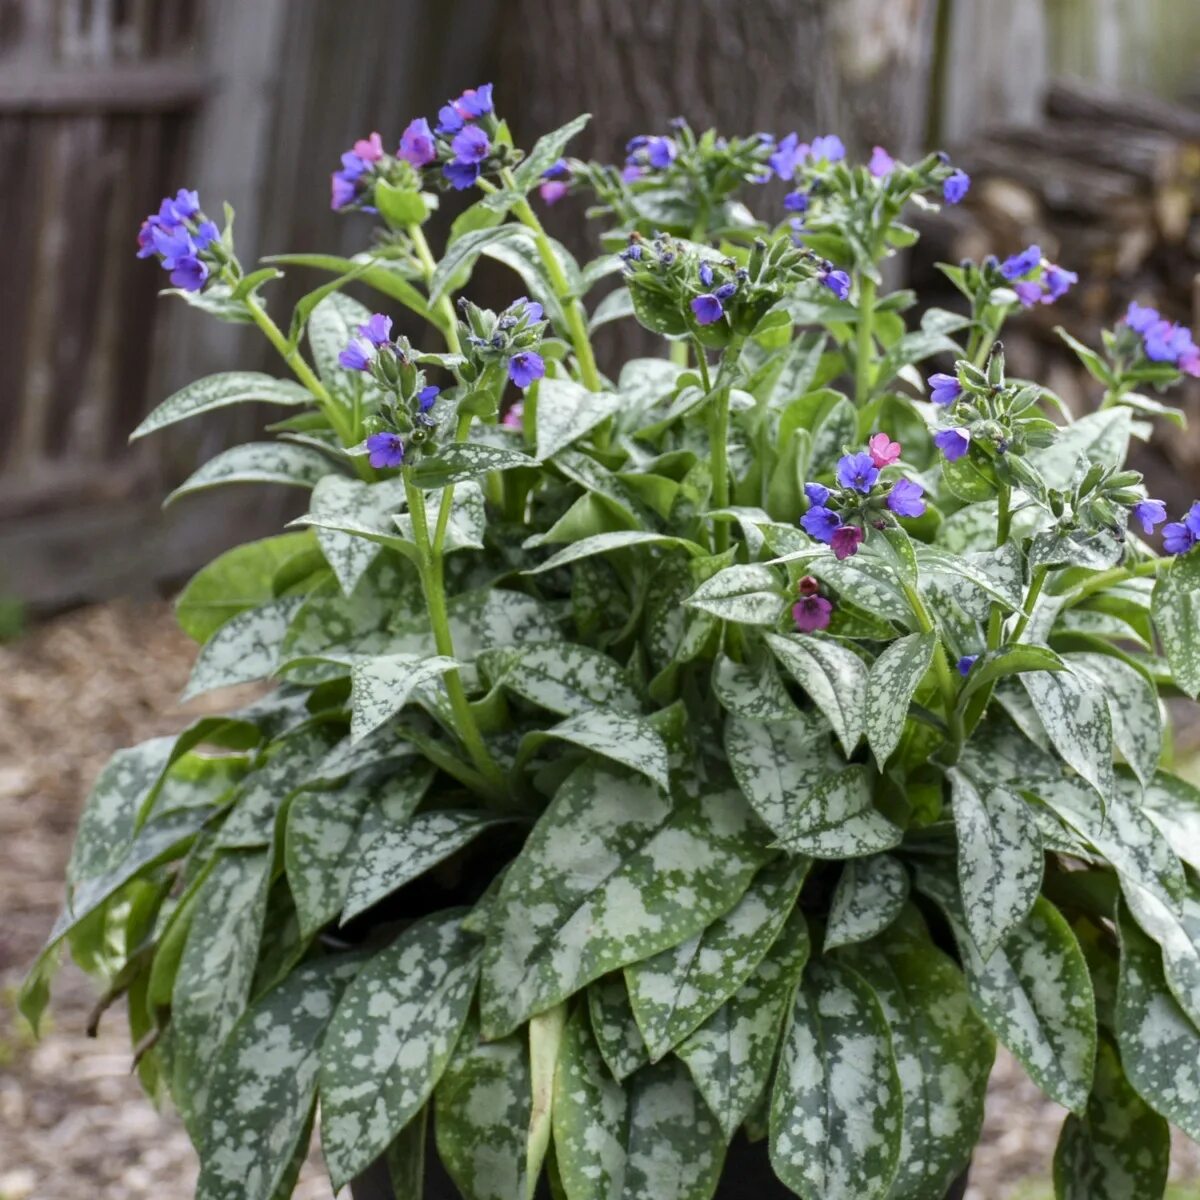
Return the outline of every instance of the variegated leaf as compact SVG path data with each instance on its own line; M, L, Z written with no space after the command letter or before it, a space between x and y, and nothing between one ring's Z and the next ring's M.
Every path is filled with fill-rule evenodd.
M948 772L958 844L958 878L965 920L980 954L985 960L1026 919L1039 893L1043 874L1043 855L1040 833L1024 799L1001 785L981 792L964 772L954 769Z
M320 1042L340 996L361 963L359 958L345 956L315 960L300 966L249 1010L233 1031L215 1066L211 1086L222 1102L208 1108L199 1139L203 1149L196 1200L273 1200L283 1193L295 1158L307 1152L318 1070Z
M578 712L546 730L527 735L526 744L532 747L547 739L556 739L568 742L644 774L664 789L669 787L669 758L666 744L660 734L644 719L629 713L596 708Z
M338 361L340 353L357 333L358 326L367 322L371 314L362 304L340 291L334 291L322 298L311 310L307 326L307 337L317 372L330 391L343 400L354 396L364 384L364 376L361 372L342 367Z
M874 807L871 773L862 765L853 765L823 780L803 799L790 827L780 838L780 844L791 852L827 859L854 858L874 854L899 844L903 832Z
M142 421L130 436L131 441L186 418L229 405L250 402L262 402L291 406L310 404L314 402L308 391L296 383L256 372L232 371L207 376L188 385L165 400Z
M165 499L164 507L183 496L226 484L267 483L311 489L324 475L336 472L336 467L328 456L313 448L285 442L253 442L235 446L219 454L198 469Z
M770 568L760 564L736 564L719 571L700 584L685 602L688 607L705 612L724 620L740 624L774 626L784 609L784 600L778 575Z
M774 1085L770 1119L770 1157L778 1177L805 1200L884 1200L897 1171L902 1135L903 1097L886 1016L873 990L859 975L833 959L810 962L795 1000Z
M773 943L794 905L809 864L782 857L759 872L735 907L684 943L627 967L625 973L631 1005L652 1061L657 1061L699 1025L739 989Z
M615 1079L621 1082L649 1060L649 1053L633 1013L624 977L621 972L613 972L591 983L587 989L588 1008L592 1033L605 1063Z
M866 716L867 667L855 653L836 641L805 635L784 635L766 634L766 641L783 666L809 695L831 724L847 756L851 755L861 736Z
M1165 981L1159 950L1122 907L1119 922L1121 949L1115 1032L1126 1077L1137 1093L1156 1111L1183 1130L1192 1140L1200 1140L1200 1032L1176 1001Z
M810 951L806 921L800 909L793 909L775 942L738 990L679 1045L675 1051L684 1062L728 1142L766 1090L782 1031L783 1019Z
M271 678L278 666L281 645L291 620L303 602L303 597L292 596L276 599L240 613L223 624L201 649L182 697L184 702L214 689Z
M1200 872L1200 791L1188 782L1164 771L1159 771L1145 789L1143 795L1144 813L1160 831L1179 856L1196 870Z
M475 479L490 472L538 466L537 460L514 449L477 443L465 443L451 442L439 448L435 456L418 460L412 472L413 483L424 489L434 489Z
M1167 1122L1142 1101L1127 1080L1116 1050L1106 1038L1098 1046L1095 1079L1085 1115L1068 1115L1063 1125L1054 1157L1054 1183L1057 1200L1163 1200L1170 1162L1170 1133Z
M1168 906L1154 893L1126 876L1121 881L1126 904L1134 919L1162 950L1164 974L1171 991L1179 1004L1200 1029L1200 903L1191 892L1176 906Z
M405 653L380 656L354 663L351 672L351 740L357 742L399 713L408 701L414 690L459 666L455 659L440 654L426 657Z
M932 944L916 911L910 907L887 935L850 951L846 958L874 989L887 1021L904 1101L899 1170L887 1194L888 1200L926 1200L944 1196L972 1155L982 1125L984 1099L994 1055L994 1041L971 1009L965 981L958 967Z
M1153 593L1152 616L1175 682L1184 693L1194 699L1200 692L1200 577L1200 554L1189 553L1175 557L1169 565L1158 573Z
M799 714L781 681L773 661L765 660L757 668L734 660L724 655L719 655L715 662L712 677L713 690L723 708L733 716L759 722L796 720Z
M934 572L964 581L989 599L996 601L1009 610L1020 610L1023 602L1024 586L1021 557L1014 543L1010 543L998 550L968 554L956 554L937 546L919 545L916 550L916 556L922 572ZM965 607L969 607L969 598L963 597Z
M831 903L824 943L826 953L835 947L866 941L890 927L902 910L909 893L909 875L899 861L886 853L868 857L848 860L844 865Z
M492 682L552 712L567 716L601 708L637 712L640 706L626 670L611 657L587 646L564 642L546 642L520 648L488 651L476 663Z
M379 553L380 545L367 537L344 531L352 529L382 537L394 535L396 531L391 518L404 502L403 486L399 480L389 480L374 485L335 475L327 475L313 489L307 521L316 527L316 535L321 549L347 597L352 595L358 583Z
M574 771L562 784L505 877L484 956L481 1008L483 1028L488 1037L501 1035L605 973L680 943L735 904L766 857L764 834L742 797L734 791L705 791L671 798L640 775L589 762Z
M435 1125L438 1155L464 1200L522 1200L527 1191L525 1145L531 1110L531 1085L530 1064L524 1038L516 1034L492 1042L481 1041L477 1022L472 1018L465 1026L435 1092Z
M459 484L453 494L443 549L445 554L464 549L479 549L483 547L487 523L486 506L481 488L476 481L467 481ZM411 513L397 513L392 518L393 526L409 544L415 541ZM428 514L437 512L440 505L442 493L437 490L426 492L424 497L428 520L434 521Z
M911 633L889 644L870 668L866 689L865 728L867 739L878 764L882 767L898 745L907 717L912 697L930 665L938 643L936 633Z
M567 1026L555 1088L553 1124L557 1164L566 1200L709 1200L718 1184L724 1153L720 1132L683 1064L674 1058L641 1069L623 1085L610 1078L580 1013Z
M322 1048L320 1080L323 1152L335 1190L377 1158L424 1104L440 1079L466 1020L478 973L478 942L460 929L461 911L453 910L432 915L410 926L397 940L375 955L353 981L335 1012Z
M1090 682L1069 669L1064 671L1040 671L1023 674L1019 677L1047 734L1064 761L1089 783L1104 801L1114 790L1112 725L1104 695Z
M1163 732L1161 712L1156 688L1143 674L1128 663L1110 655L1091 652L1078 652L1065 655L1072 670L1090 680L1106 699L1111 719L1113 738L1116 747L1142 783L1149 782L1157 768L1162 749Z
M610 392L594 392L569 379L548 378L539 383L536 416L536 452L538 459L545 461L591 431L619 410L622 404L621 398Z

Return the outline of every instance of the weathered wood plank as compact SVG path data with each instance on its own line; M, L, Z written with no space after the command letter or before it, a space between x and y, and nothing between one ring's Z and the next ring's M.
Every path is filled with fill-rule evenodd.
M58 66L32 60L0 61L0 114L25 113L58 114L100 112L174 112L196 107L212 87L211 74L188 59L123 63L103 66Z

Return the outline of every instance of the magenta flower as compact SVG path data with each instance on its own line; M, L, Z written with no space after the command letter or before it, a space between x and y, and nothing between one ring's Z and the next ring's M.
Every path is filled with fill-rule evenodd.
M500 421L501 426L520 431L523 427L523 421L524 405L523 401L517 401L505 412Z
M840 527L834 532L830 543L837 560L843 560L856 554L860 545L864 538L863 530L856 526L845 525Z
M368 459L371 466L377 469L397 468L403 465L405 453L404 443L398 434L390 432L379 432L367 437L366 446L369 453Z
M953 462L964 456L968 451L970 442L970 430L965 427L956 427L939 431L933 438L933 442L943 454L948 461Z
M549 180L541 183L538 188L541 199L548 205L556 204L569 192L569 185L562 181Z
M870 453L863 452L845 455L839 461L836 468L836 479L843 488L853 489L867 495L879 478L879 469Z
M927 378L931 389L930 400L937 405L949 405L955 402L961 394L962 388L956 376L943 373L936 373Z
M943 196L946 203L953 205L960 203L965 197L969 190L971 182L969 175L960 169L956 169L943 183Z
M833 609L832 603L824 597L817 595L806 595L797 600L792 607L792 614L797 630L804 633L810 633L825 629L829 626Z
M889 153L883 147L876 145L873 150L867 169L874 178L881 178L886 176L894 169L895 161Z
M926 510L926 504L923 498L923 487L918 483L906 478L901 478L894 483L886 499L887 507L898 516L913 518L922 516Z
M372 163L380 161L383 156L383 149L381 135L377 132L372 132L367 139L358 139L352 147L353 153L365 162Z
M530 350L516 352L509 360L508 367L508 376L518 388L527 389L531 384L545 375L545 367L543 359L537 352Z
M902 446L897 442L893 442L885 432L875 433L867 442L869 456L876 467L882 468L892 465L900 459L902 452Z
M427 119L422 117L412 120L402 133L396 156L417 168L423 167L436 159L436 144Z

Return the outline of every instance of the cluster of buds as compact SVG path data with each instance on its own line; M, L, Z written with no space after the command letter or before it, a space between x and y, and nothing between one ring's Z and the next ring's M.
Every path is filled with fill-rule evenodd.
M163 199L157 212L148 216L141 225L137 236L138 258L156 257L163 268L169 272L171 284L190 293L201 290L214 268L218 269L225 262L225 250L217 227L201 210L197 192L181 188L175 196Z
M1181 373L1200 378L1200 350L1187 327L1164 319L1156 309L1131 302L1119 329L1137 335L1136 345L1149 362L1174 366Z
M391 317L378 312L357 328L356 335L339 354L339 364L346 369L365 372L385 395L378 411L368 421L377 428L366 438L364 445L371 466L381 470L399 468L416 453L428 447L439 423L435 406L441 389L428 383L406 338L391 338Z
M801 527L814 539L829 545L839 560L854 556L864 539L866 526L885 527L892 517L920 518L926 511L922 485L906 476L893 474L885 480L883 472L898 465L903 448L882 431L869 438L866 450L845 454L836 465L834 488L813 482L804 485L809 507L800 520Z
M498 314L478 307L464 298L459 301L463 334L462 339L466 360L460 372L467 382L473 382L501 363L509 380L523 391L545 375L545 363L539 349L547 327L542 304L521 296Z

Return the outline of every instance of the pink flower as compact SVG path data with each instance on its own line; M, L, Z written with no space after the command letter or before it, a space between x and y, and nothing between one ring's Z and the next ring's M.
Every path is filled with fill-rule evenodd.
M547 180L539 185L539 193L542 200L548 205L553 205L563 198L569 190L566 182L555 180Z
M829 600L819 595L806 595L797 600L792 608L792 614L796 627L800 632L809 633L826 629L830 623L833 606Z
M520 430L523 428L523 417L524 405L523 401L517 401L505 412L501 419L500 423L503 427L511 429Z
M853 556L857 551L864 537L863 530L857 526L845 525L835 530L830 543L836 558L840 560Z
M870 456L875 466L882 469L895 463L901 456L902 448L899 443L891 441L888 435L882 431L872 436L867 443Z
M378 162L383 156L383 149L381 135L377 132L372 132L367 139L358 139L353 146L353 153L366 162Z

